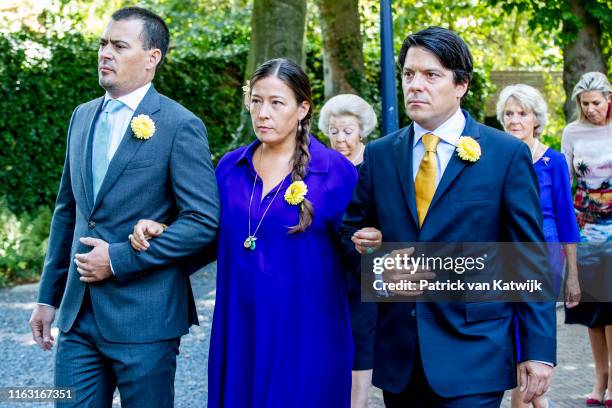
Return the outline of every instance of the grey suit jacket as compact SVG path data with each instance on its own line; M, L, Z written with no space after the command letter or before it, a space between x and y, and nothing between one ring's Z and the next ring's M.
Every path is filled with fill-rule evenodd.
M88 236L102 239L110 244L109 252L115 276L107 280L89 285L94 315L102 335L108 341L123 343L143 343L175 338L187 333L190 325L198 323L197 315L185 260L214 241L219 219L219 197L204 125L200 119L179 104L160 94L152 86L133 115L146 114L155 122L156 131L150 139L140 140L128 128L111 162L95 202L92 187L92 141L95 124L101 109L103 97L78 106L73 113L69 126L66 158L52 222L48 248L41 280L38 301L60 308L57 324L61 331L69 331L77 316L83 300L86 284L82 282L73 260L75 253L88 253L92 248L79 243L79 238ZM133 251L127 238L135 223L142 218L157 220L170 226L165 233L152 241L149 250L141 253Z

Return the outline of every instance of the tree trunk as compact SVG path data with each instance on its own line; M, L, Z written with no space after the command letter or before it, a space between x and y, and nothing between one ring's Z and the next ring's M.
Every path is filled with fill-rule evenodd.
M358 0L318 0L320 14L323 42L324 82L326 99L341 93L349 93L358 94L362 92L364 81L364 66L363 47L360 29L360 20Z
M265 61L276 58L285 58L290 59L304 67L305 66L304 37L306 18L306 0L254 0L251 22L251 39L245 74L245 81L249 79L256 68ZM234 148L251 141L253 137L252 125L250 115L245 108L242 114L240 124L230 143L230 148Z
M254 0L251 27L251 42L246 72L247 79L259 65L270 59L282 57L290 59L303 66L305 61L304 48L304 37L306 13L306 0Z
M574 119L576 114L576 108L575 101L571 100L571 94L574 87L584 73L594 71L598 71L603 73L607 73L606 64L603 57L601 43L601 28L598 20L587 12L585 8L582 0L569 0L572 13L581 21L582 25L579 29L575 39L571 42L566 44L563 49L563 83L566 95L566 101L564 107L565 118L568 122ZM564 24L563 30L565 34L569 34L572 30Z

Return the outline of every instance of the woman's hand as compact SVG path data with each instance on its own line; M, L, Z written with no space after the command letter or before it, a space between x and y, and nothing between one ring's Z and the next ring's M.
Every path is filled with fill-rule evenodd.
M573 275L569 275L566 281L565 290L565 304L567 308L572 308L578 305L580 301L581 297L581 291L579 283L577 276Z
M567 278L565 286L565 304L567 308L573 308L579 304L581 297L581 292L578 278L577 255L577 244L573 243L574 244L563 244L563 248L567 259Z
M366 227L355 232L351 239L355 245L355 249L361 254L370 254L379 249L382 244L382 233L378 229L371 227Z
M149 240L162 234L167 227L163 224L152 220L145 220L139 220L137 224L134 226L133 233L128 236L132 247L138 251L146 251L149 247L148 239Z

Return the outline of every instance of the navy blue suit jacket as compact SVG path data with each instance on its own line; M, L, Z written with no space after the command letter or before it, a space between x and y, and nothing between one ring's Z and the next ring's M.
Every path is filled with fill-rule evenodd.
M476 163L469 163L453 155L440 181L422 227L418 226L412 166L414 132L412 125L370 143L366 147L358 184L343 221L341 230L343 247L347 257L355 254L354 245L349 239L356 230L368 226L380 229L386 242L544 242L537 180L527 145L509 135L478 123L465 112L466 125L462 135L473 137L481 146L482 156ZM514 387L516 383L516 364L513 316L518 316L523 360L538 360L555 363L556 349L556 319L554 303L516 303L498 302L432 303L407 301L399 303L379 303L375 345L373 383L384 390L397 393L403 390L409 381L416 352L420 352L427 379L435 392L444 397L451 397L500 391Z
M150 139L142 140L135 137L129 126L110 164L95 201L92 186L92 142L95 124L103 103L102 97L80 105L75 109L70 122L66 157L52 222L48 248L41 280L38 301L60 308L57 324L61 331L69 331L77 316L83 300L86 284L82 282L73 260L75 253L88 253L92 248L79 243L79 238L87 236L102 239L110 244L109 253L115 276L109 279L88 285L93 309L100 332L107 341L123 343L143 343L175 338L187 333L190 325L198 323L197 315L185 260L215 240L219 217L219 198L204 125L195 115L176 102L159 94L152 85L133 115L146 114L154 121L156 130ZM127 238L138 220L147 218L170 225L164 234L152 241L149 249L142 253L133 250Z

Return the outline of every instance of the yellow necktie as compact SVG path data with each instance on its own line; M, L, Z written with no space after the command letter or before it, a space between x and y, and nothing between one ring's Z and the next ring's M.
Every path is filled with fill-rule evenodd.
M440 140L437 136L429 133L422 136L422 141L425 147L425 153L419 167L415 181L415 187L417 210L419 221L419 226L422 226L424 220L436 189L435 180L436 182L437 164L436 147Z

